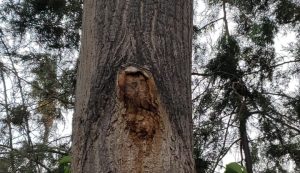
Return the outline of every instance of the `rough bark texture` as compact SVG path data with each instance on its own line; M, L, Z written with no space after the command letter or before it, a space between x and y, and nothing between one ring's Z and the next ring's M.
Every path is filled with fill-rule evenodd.
M99 172L104 173L140 173L144 172L161 173L190 173L194 172L194 167L192 155L192 137L191 100L190 81L192 40L192 0L112 0L108 1L100 0L84 0L84 9L82 43L76 93L76 107L73 121L72 172L79 173Z

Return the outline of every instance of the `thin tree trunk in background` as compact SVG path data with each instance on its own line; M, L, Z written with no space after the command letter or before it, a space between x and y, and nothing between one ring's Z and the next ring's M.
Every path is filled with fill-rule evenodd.
M19 88L21 99L23 107L24 110L26 107L24 95L23 88L21 84L21 78L19 76L18 72L15 67L15 64L12 58L11 53L8 48L3 39L1 38L0 37L1 42L4 47L5 50L7 54L12 67L12 71L15 76L16 76L17 80L17 85ZM29 117L27 116L25 116L25 129L27 137L28 145L33 151L33 149L32 142L30 134L29 121ZM33 163L30 158L29 163L32 168L33 167ZM31 159L31 155L30 153L30 157Z
M84 9L82 43L77 82L75 112L73 121L72 158L72 173L81 173L99 172L104 173L140 173L144 172L163 173L194 173L194 168L192 148L191 85L192 17L193 0L128 0L124 1L118 0L105 1L101 0L85 0Z
M9 60L10 60L13 72L17 79L17 85L19 88L21 99L23 107L24 110L27 111L26 108L25 100L24 95L23 88L21 84L21 80L19 76L18 72L15 67L14 62L11 57L8 49L2 40L3 45L5 45L6 52L7 52L9 56ZM30 134L29 119L29 115L26 115L24 121L25 119L25 130L26 132L28 145L31 149L33 152L33 146ZM29 163L30 167L34 167L34 164L32 160L33 156L30 151L28 154L31 159L29 159ZM37 164L36 166L38 166Z
M225 26L224 25L226 36L229 37L230 36L229 31L228 23L226 9L226 1L224 0L222 1L223 13L224 14L223 18Z
M240 125L241 131L241 141L245 157L245 161L246 165L247 173L253 173L252 163L252 159L250 150L248 136L247 138L246 124L242 124Z
M239 115L240 127L239 127L241 142L241 146L244 152L245 160L246 165L247 173L253 173L252 159L251 154L248 137L247 134L247 125L246 127L248 116L249 118L250 114L245 104L246 100L243 100L243 98L241 98L241 103L238 117ZM246 99L245 97L244 99Z
M2 70L0 70L1 80L2 78L3 87L5 108L7 124L8 126L9 139L10 155L9 153L11 168L11 172L14 173L16 172L15 166L14 153L13 142L12 129L10 113L8 105L8 101L6 85L4 74Z

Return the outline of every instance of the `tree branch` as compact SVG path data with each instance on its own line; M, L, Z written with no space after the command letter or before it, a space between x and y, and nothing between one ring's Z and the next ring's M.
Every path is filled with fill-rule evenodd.
M216 19L206 24L200 28L196 28L195 31L195 32L199 32L209 26L223 19L223 16L222 18Z

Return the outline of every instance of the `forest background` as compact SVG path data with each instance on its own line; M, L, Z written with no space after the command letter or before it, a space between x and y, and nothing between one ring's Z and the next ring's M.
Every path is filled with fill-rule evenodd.
M223 168L230 158L243 165L253 167L253 172L275 173L300 171L300 4L299 0L194 0L194 26L192 82L193 100L193 127L194 155L197 171L214 173ZM77 62L80 44L82 9L82 0L2 0L0 6L0 172L63 172L66 165L64 161L70 154L71 136L70 126L74 107L74 92L76 81Z

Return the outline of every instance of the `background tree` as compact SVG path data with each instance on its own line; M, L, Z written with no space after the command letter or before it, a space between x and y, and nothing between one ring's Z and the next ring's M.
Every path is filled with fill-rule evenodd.
M51 0L47 1L33 0L24 0L18 1L6 0L1 2L0 35L0 64L1 78L0 117L1 121L0 126L0 157L1 161L0 172L53 172L58 171L58 159L69 153L70 143L70 137L57 132L57 128L62 128L63 119L66 115L65 112L72 109L74 100L75 64L79 42L79 33L81 25L81 2L69 0Z
M195 124L194 133L196 158L198 164L207 166L201 168L202 171L215 172L218 165L227 152L234 146L239 146L241 153L241 163L245 165L248 172L273 172L278 170L282 172L288 167L284 164L286 160L293 161L295 165L295 169L299 169L299 123L299 113L293 104L299 105L299 87L299 53L297 56L299 37L299 2L285 1L206 1L208 9L204 12L208 15L203 19L204 25L194 28L200 39L195 41L194 76L194 98ZM290 44L283 46L284 50L274 46L275 38L283 32L291 32L298 36ZM221 26L222 28L218 38L215 36L211 39L204 37L212 32L216 35L216 29ZM292 81L297 88L287 90L288 84Z

